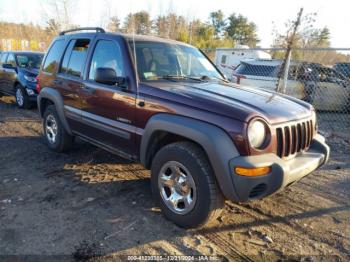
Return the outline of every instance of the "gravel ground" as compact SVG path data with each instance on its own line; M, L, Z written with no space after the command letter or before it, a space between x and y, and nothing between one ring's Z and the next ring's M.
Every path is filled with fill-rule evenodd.
M350 141L327 132L332 150L331 159L327 165L292 186L277 194L262 200L240 205L228 201L222 215L215 224L208 228L199 230L185 230L177 227L163 217L152 201L149 182L149 172L140 165L132 163L81 141L77 140L73 149L69 153L61 154L54 153L47 148L42 137L42 128L36 110L21 110L16 108L11 98L0 98L0 260L12 261L13 256L26 256L34 261L44 260L51 261L83 260L87 259L103 261L125 260L124 255L221 255L220 259L226 261L266 261L293 258L308 261L350 261Z

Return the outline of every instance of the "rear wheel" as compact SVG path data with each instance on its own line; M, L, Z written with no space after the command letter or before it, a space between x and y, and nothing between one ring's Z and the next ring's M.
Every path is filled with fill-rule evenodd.
M69 150L72 146L74 137L68 134L59 118L54 105L51 105L46 108L43 119L43 126L45 138L48 146L57 152L63 152Z
M21 85L17 85L15 89L15 93L16 103L19 108L28 109L31 107L30 101L28 96L25 90Z
M151 179L152 191L155 199L160 206L162 211L167 218L179 226L187 228L204 226L215 220L220 215L222 206L224 201L215 179L212 169L206 156L201 148L192 142L177 142L163 147L156 155L153 160L151 174Z

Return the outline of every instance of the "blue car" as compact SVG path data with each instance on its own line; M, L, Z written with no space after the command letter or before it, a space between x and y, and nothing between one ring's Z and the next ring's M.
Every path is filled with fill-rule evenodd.
M39 72L39 70L44 54L37 52L14 52L11 51L7 52L2 52L0 56L0 95L11 95L15 96L16 100L16 104L21 108L28 109L36 103L36 97L38 93L37 82L36 78Z

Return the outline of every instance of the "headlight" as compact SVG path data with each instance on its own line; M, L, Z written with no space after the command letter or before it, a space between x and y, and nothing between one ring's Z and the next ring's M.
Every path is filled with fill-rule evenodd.
M265 123L259 120L258 120L251 122L248 127L248 139L251 146L257 149L260 149L264 144L266 140L268 129L267 131L267 127Z
M35 77L27 76L29 75L24 75L24 77L27 81L32 82L36 82L36 81Z

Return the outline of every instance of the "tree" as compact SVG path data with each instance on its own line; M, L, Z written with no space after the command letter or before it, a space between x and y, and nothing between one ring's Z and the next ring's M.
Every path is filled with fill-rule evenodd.
M312 45L320 47L330 47L330 31L327 27L323 27L325 28L315 30L314 35L313 33L313 38Z
M293 42L293 48L299 48L322 47L330 47L330 31L327 27L321 28L323 29L313 27L316 21L317 13L309 13L304 15L301 19L300 25L298 30L296 33L295 38ZM280 47L284 48L290 40L291 36L291 28L294 22L295 21L288 20L285 24L285 28L283 33L274 30L274 47Z
M124 25L124 29L127 33L131 33L135 32L137 34L148 34L151 32L152 26L152 21L148 12L144 11L140 11L133 14L131 13L126 17Z
M215 35L218 39L222 33L223 29L225 28L226 24L223 12L220 10L209 13L211 14L210 15L210 21L212 26L214 27L215 31Z
M112 32L116 32L120 31L121 27L120 29L120 19L116 16L112 16L114 17L111 17L107 27L108 31Z
M154 29L157 35L163 37L169 37L170 31L169 25L170 25L169 21L169 17L167 16L158 16L155 20L154 25Z
M233 39L237 43L254 47L259 41L256 30L258 30L256 26L253 22L249 22L247 18L241 15L237 15L234 13L228 17L228 25L225 29L229 37Z
M47 21L47 25L45 29L48 33L48 34L53 35L57 35L60 31L61 25L60 27L59 21L58 23L55 19L51 19Z

